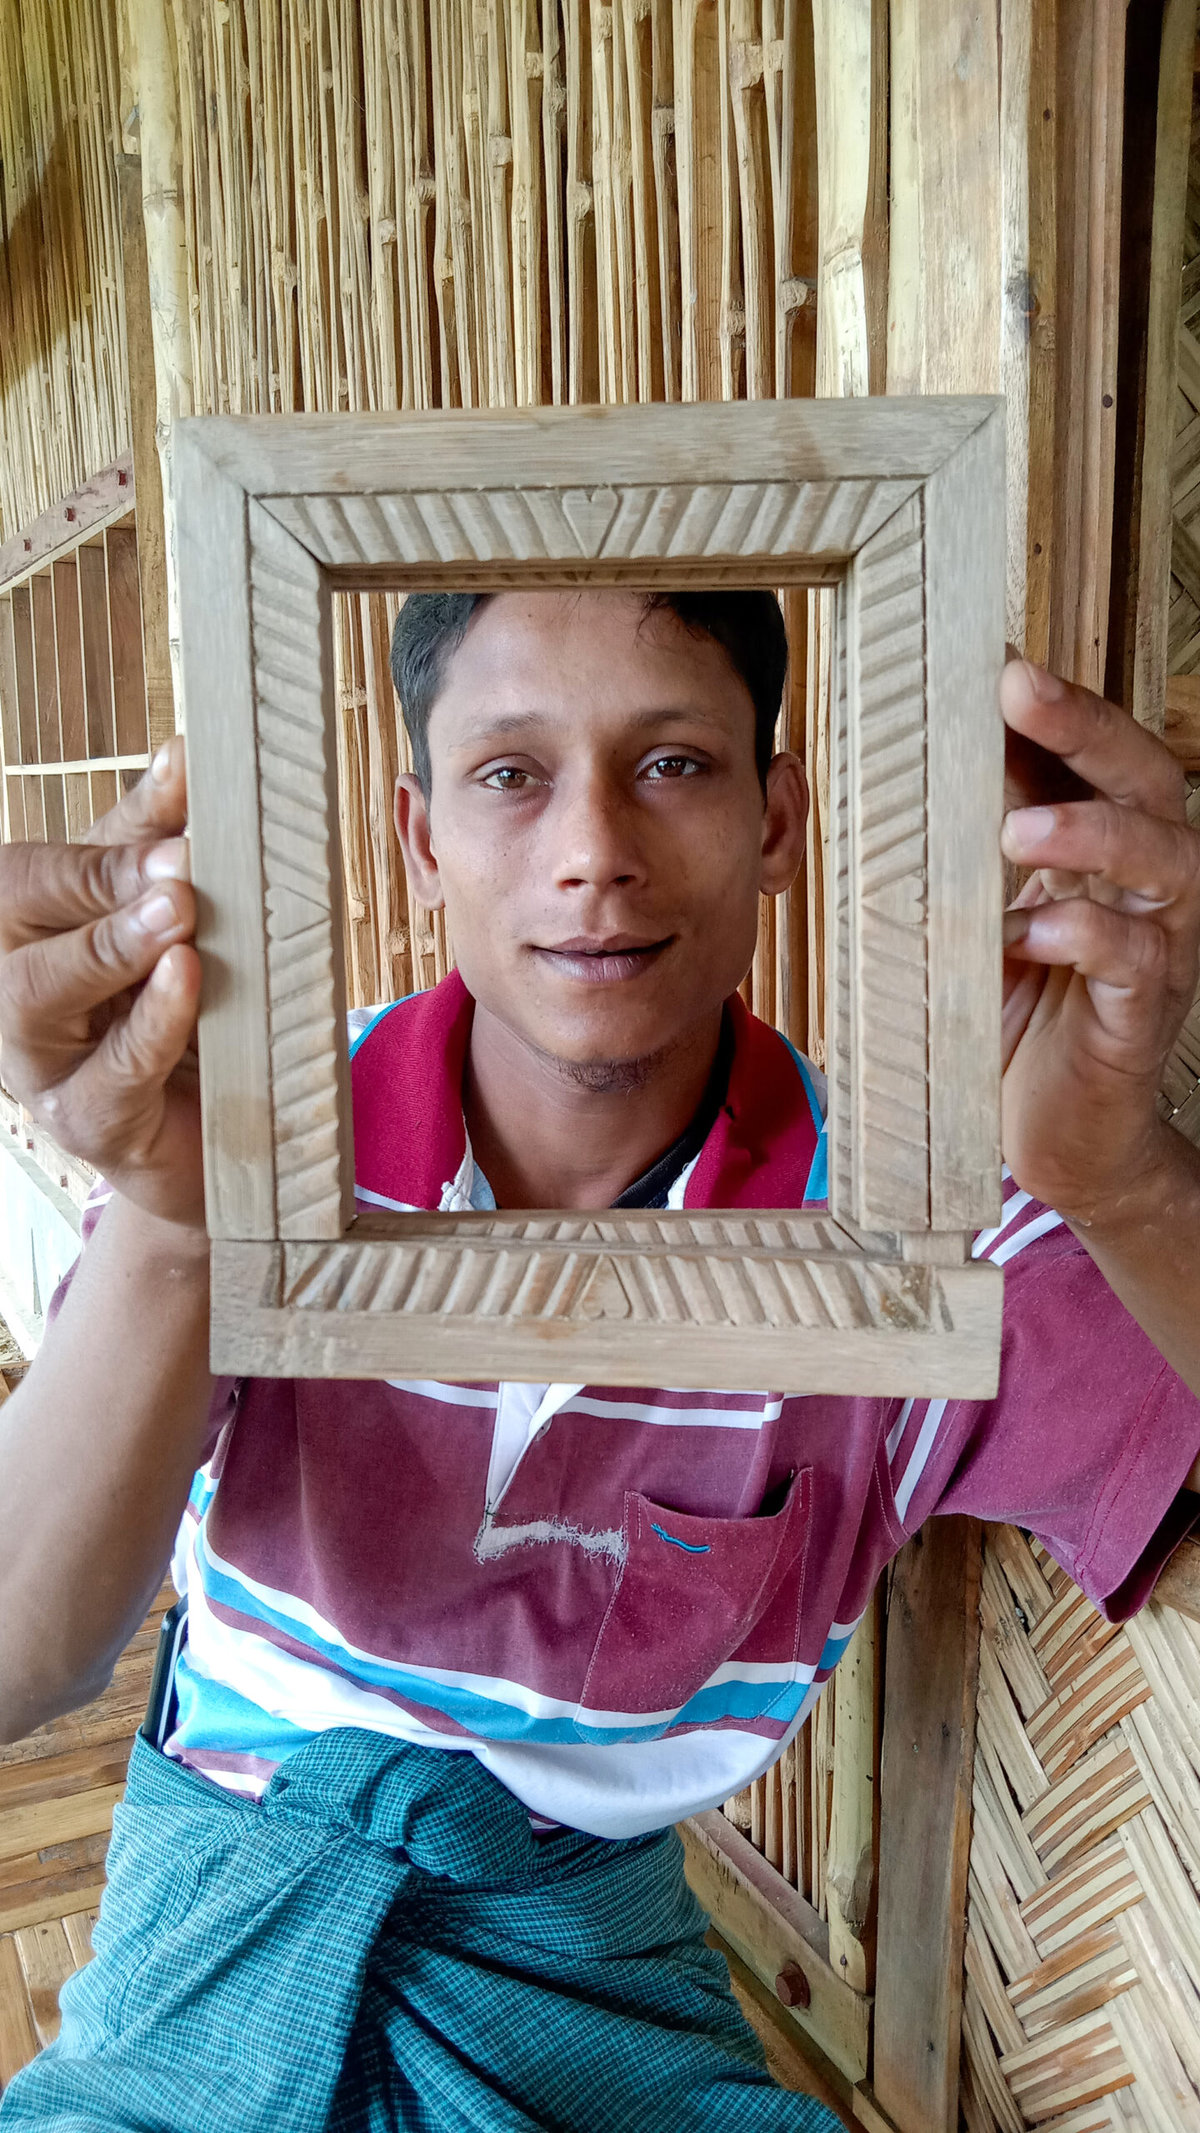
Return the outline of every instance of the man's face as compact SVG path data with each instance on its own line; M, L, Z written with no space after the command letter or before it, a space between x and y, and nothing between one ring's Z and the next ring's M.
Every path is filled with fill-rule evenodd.
M794 757L776 759L765 804L755 765L753 700L716 641L687 631L671 613L646 613L641 596L618 591L501 593L476 610L429 716L431 787L427 811L414 778L400 780L396 819L414 891L427 906L444 904L461 976L478 1003L538 1052L578 1068L633 1065L711 1031L716 1011L744 977L755 951L760 890L776 894L793 879L803 848L804 781Z

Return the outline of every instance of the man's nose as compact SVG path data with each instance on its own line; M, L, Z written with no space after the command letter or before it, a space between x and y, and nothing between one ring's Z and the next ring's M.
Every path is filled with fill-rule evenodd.
M562 794L553 812L554 864L556 884L565 888L625 885L645 877L645 860L636 813L627 796L613 780L599 773L573 782Z

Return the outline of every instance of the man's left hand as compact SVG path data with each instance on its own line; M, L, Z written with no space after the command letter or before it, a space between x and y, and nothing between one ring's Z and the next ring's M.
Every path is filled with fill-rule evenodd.
M1007 728L1006 814L1001 845L1007 859L1034 871L1005 916L1003 1138L1005 1157L1019 1185L1082 1227L1119 1219L1152 1174L1171 1164L1173 1136L1158 1118L1156 1100L1165 1064L1195 995L1200 964L1200 835L1186 820L1184 777L1166 747L1127 713L1088 691L1014 659L1001 677L1001 704Z

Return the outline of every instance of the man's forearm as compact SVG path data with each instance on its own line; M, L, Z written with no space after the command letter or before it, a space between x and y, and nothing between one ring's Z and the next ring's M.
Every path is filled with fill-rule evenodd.
M1169 1126L1161 1126L1158 1159L1123 1206L1090 1223L1072 1219L1071 1226L1115 1292L1166 1359L1190 1387L1200 1396L1200 1152ZM1188 1476L1187 1486L1200 1492L1200 1457Z
M207 1250L203 1238L147 1216L116 1196L106 1207L57 1316L25 1381L0 1412L0 1738L14 1739L99 1691L160 1584L206 1433L213 1386L207 1360L209 1303Z

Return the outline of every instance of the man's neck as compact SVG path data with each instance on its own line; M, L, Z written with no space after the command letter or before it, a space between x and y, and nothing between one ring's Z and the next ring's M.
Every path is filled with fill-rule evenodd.
M605 1208L683 1135L702 1101L720 1042L721 1013L666 1053L640 1063L636 1072L603 1085L603 1076L579 1077L561 1062L533 1048L477 1004L468 1053L463 1099L472 1150L501 1208Z

